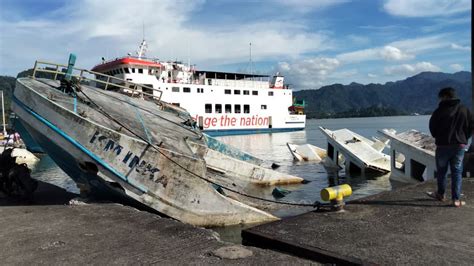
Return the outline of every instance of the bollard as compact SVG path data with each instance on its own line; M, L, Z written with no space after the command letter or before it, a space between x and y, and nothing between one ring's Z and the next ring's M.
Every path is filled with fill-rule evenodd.
M344 202L344 198L349 196L352 195L352 189L348 184L344 184L338 186L325 188L321 190L320 195L321 193L321 199L324 201L329 201L331 204L331 209L336 211L340 211L343 210L345 204Z

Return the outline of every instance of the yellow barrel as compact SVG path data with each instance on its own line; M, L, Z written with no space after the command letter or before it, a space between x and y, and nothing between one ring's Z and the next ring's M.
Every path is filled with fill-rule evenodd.
M328 201L335 200L342 201L344 197L348 197L352 194L352 190L350 186L347 184L342 184L342 185L331 187L325 188L321 190L320 194L323 201Z

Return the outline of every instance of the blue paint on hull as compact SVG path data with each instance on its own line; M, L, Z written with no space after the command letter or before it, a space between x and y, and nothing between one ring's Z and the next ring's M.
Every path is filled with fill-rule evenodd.
M111 187L110 184L95 174L88 173L80 168L78 163L71 153L66 150L52 141L50 136L45 136L42 133L26 123L24 123L25 129L40 146L52 159L56 164L78 184L89 184L91 195L97 198L102 198L121 202L130 205L142 207L146 209L150 208L133 199L125 195L120 189ZM94 161L106 169L110 167L99 159L93 154L48 121L30 109L22 103L15 97L13 97L13 102L22 109L39 122L53 130L57 135L57 137L62 137L71 143L77 148L88 155L92 161ZM117 176L123 180L124 176ZM112 173L116 172L113 168Z
M23 123L20 118L16 117L15 118L11 118L12 124L14 129L20 134L21 138L25 144L26 148L31 152L36 153L44 153L43 149L41 147L28 132L23 124Z
M214 137L218 136L239 135L257 134L264 133L271 133L290 132L304 130L305 128L303 127L301 128L276 128L254 129L242 129L220 130L203 130L206 134Z

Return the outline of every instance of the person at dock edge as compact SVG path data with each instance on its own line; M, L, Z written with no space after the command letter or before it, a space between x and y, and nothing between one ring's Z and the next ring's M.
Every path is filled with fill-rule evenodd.
M432 197L442 201L445 199L445 194L447 179L446 175L449 166L451 170L451 187L453 206L460 207L464 203L460 200L462 181L463 161L464 153L468 143L468 139L471 137L474 123L472 115L468 108L460 104L460 100L456 96L455 89L448 87L440 90L438 96L440 102L438 107L433 113L429 122L429 128L432 135L435 139L436 147L436 152L435 157L437 170L436 175L438 188L436 192L429 194Z

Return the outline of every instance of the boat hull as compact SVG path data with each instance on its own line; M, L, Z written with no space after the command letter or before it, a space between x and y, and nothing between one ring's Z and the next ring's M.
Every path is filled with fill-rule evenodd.
M278 219L272 215L219 194L210 184L201 178L207 176L204 160L187 156L163 149L159 151L152 148L146 143L97 124L74 113L70 109L51 100L46 92L35 91L35 81L30 79L18 79L14 96L13 109L24 123L25 127L35 140L72 179L86 190L97 191L104 191L108 193L125 195L161 213L184 222L201 226L220 226L238 224L258 223Z

